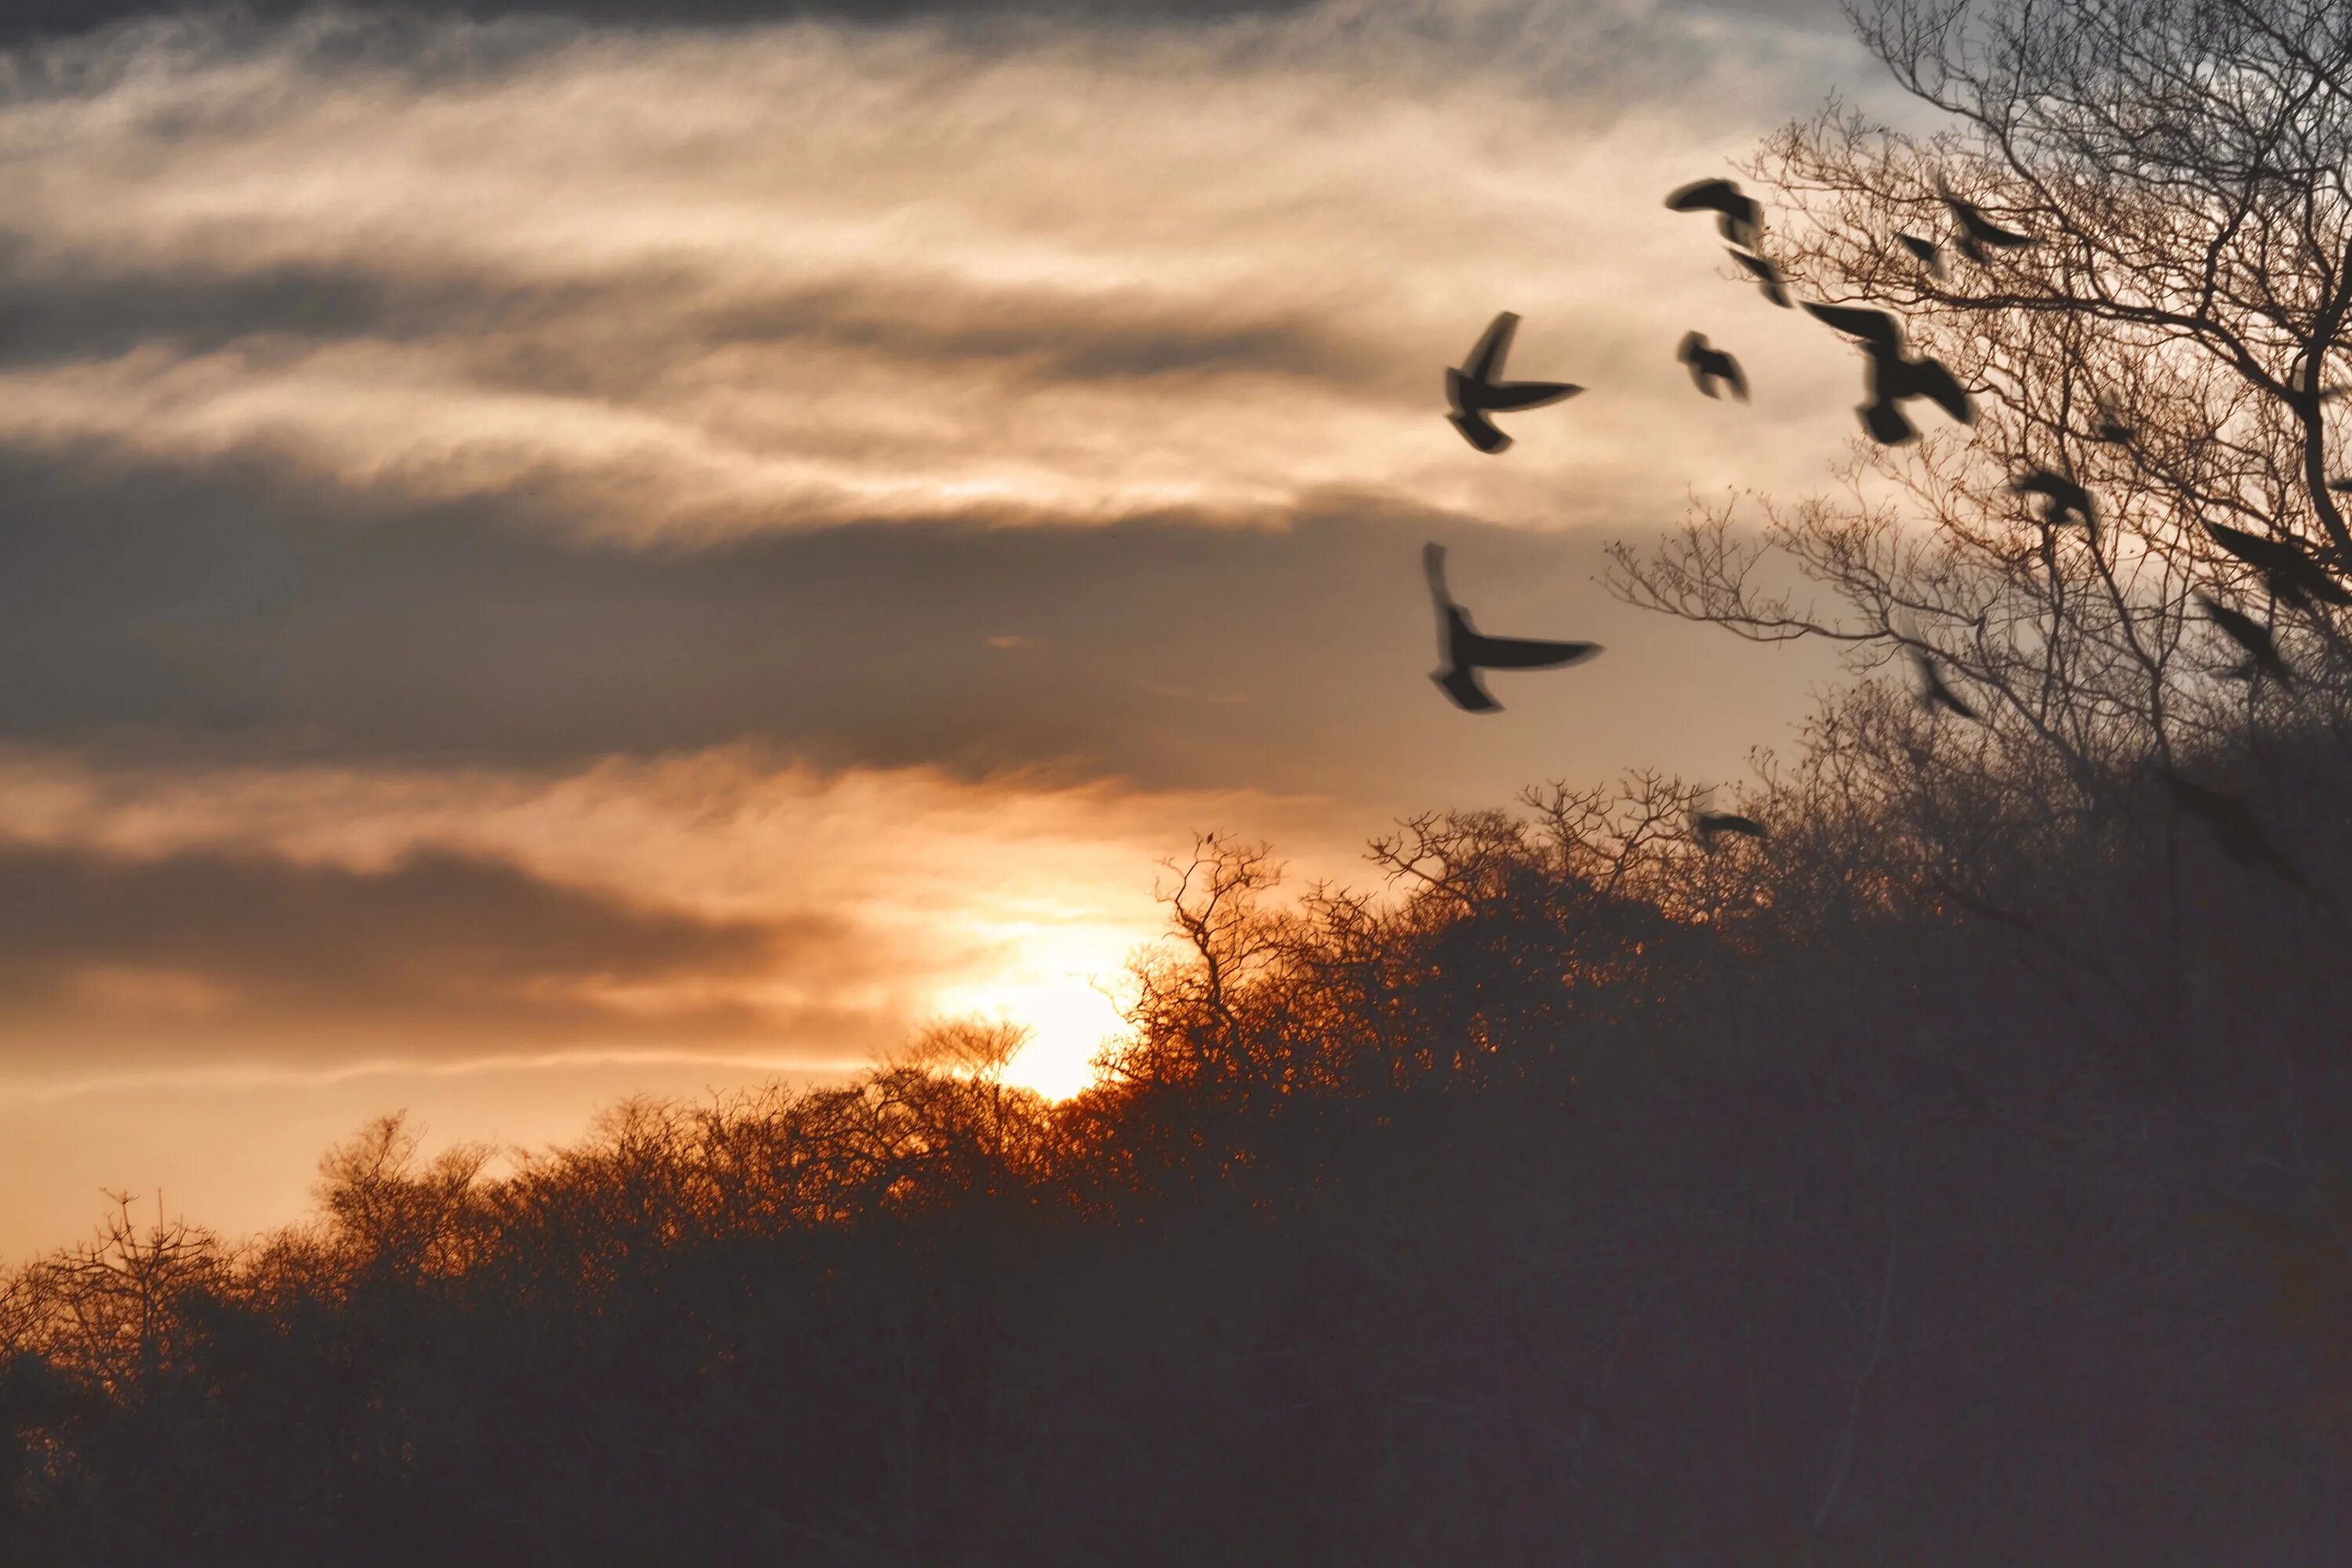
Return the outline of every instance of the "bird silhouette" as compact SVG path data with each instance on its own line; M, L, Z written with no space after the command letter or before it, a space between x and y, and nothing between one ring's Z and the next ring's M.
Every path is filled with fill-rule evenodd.
M1947 279L1948 270L1941 246L1936 242L1899 232L1895 237L1914 257L1925 265L1931 278L1939 282Z
M1719 234L1735 245L1748 250L1755 250L1762 232L1762 210L1759 204L1745 195L1735 182L1723 177L1694 182L1675 189L1665 199L1665 206L1678 212L1713 211L1718 214Z
M1424 567L1440 623L1440 645L1444 666L1430 678L1461 708L1471 712L1495 712L1501 708L1476 679L1479 669L1532 669L1554 668L1579 662L1602 651L1598 644L1490 637L1475 631L1466 612L1453 601L1444 579L1444 548L1432 542L1423 548Z
M2352 595L2291 538L2264 539L2227 525L2207 521L2201 525L2216 543L2233 556L2257 570L2275 597L2302 606L2314 599L2339 605L2352 605Z
M2342 493L2352 493L2352 477L2336 477L2328 479L2326 482L2326 488L2332 492Z
M1957 224L1956 246L1971 261L1982 264L1988 260L1988 249L2011 249L2037 245L2036 237L2005 229L1987 219L1979 208L1957 196L1939 175L1937 188Z
M1503 382L1498 380L1520 318L1508 310L1496 315L1459 369L1447 369L1445 382L1450 422L1475 449L1493 456L1511 446L1512 438L1496 426L1486 416L1535 408L1572 397L1583 389L1577 384L1554 382Z
M2159 763L2154 771L2181 808L2203 819L2217 845L2231 858L2245 866L2268 869L2303 890L2316 892L2304 876L2263 832L2246 804L2233 796L2197 784Z
M1911 656L1923 683L1920 697L1921 705L1932 711L1940 706L1961 718L1975 721L1979 719L1978 712L1954 693L1944 680L1932 658L1923 650L1914 649Z
M2120 443L2131 440L2137 433L2136 427L2126 421L2123 413L2112 400L2101 394L2096 400L2100 417L2094 432L2099 440L2111 443Z
M1691 823L1704 847L1712 851L1717 836L1727 832L1759 839L1766 837L1766 829L1754 819L1742 815L1696 810L1691 815Z
M1741 249L1731 248L1727 251L1740 266L1758 279L1760 291L1774 304L1785 309L1793 307L1783 277L1778 266L1767 258Z
M1916 437L1917 431L1897 405L1904 400L1925 398L1934 402L1959 423L1974 424L1975 413L1972 399L1946 366L1932 357L1906 355L1902 325L1887 312L1864 308L1826 305L1804 300L1804 310L1833 329L1860 339L1868 360L1870 401L1856 407L1865 429L1884 445L1901 445Z
M2207 616L2251 657L2245 671L2249 676L2256 669L2272 674L2285 687L2294 684L2291 671L2279 654L2270 627L2200 592L2197 596Z
M1704 335L1694 331L1685 333L1677 351L1677 359L1688 368L1694 384L1709 398L1717 398L1717 382L1727 383L1735 397L1743 403L1748 400L1748 388L1744 374L1735 358L1727 353L1711 347Z
M2040 514L2042 521L2057 527L2075 523L2095 533L2095 511L2090 493L2073 479L2045 468L2035 468L2011 483L2012 494L2042 496L2044 503Z

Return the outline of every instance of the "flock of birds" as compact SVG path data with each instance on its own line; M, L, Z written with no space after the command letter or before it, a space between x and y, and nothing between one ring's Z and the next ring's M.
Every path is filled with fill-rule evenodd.
M1714 213L1729 254L1774 306L1802 310L1858 344L1865 360L1865 401L1855 409L1864 429L1882 445L1905 445L1919 435L1903 405L1928 401L1961 425L1974 425L1977 409L1967 388L1940 360L1907 350L1901 322L1882 310L1793 300L1779 267L1762 253L1763 209L1731 180L1714 177L1682 186L1665 198L1665 206L1681 213ZM1424 569L1438 615L1443 664L1431 678L1460 709L1478 714L1500 710L1479 672L1559 668L1584 661L1603 650L1596 643L1482 635L1446 589L1443 545L1424 546ZM1459 367L1445 371L1448 421L1475 451L1494 457L1513 444L1493 417L1557 404L1584 390L1566 381L1506 381L1503 369L1520 318L1506 310L1492 321ZM2277 605L2352 606L2352 594L2293 536L2263 537L2207 521L2201 526L2220 548L2254 571ZM2159 766L2155 771L2179 806L2204 820L2220 849L2242 864L2268 869L2306 891L2316 891L2267 837L2244 802ZM2002 227L1938 181L1938 191L1953 222L1941 241L1899 232L1895 237L1937 282L1948 278L1948 248L1981 266L1996 252L2032 247L2038 237ZM2278 650L2271 626L2207 594L2196 595L2206 617L2248 657L2224 675L2252 682L2266 676L2291 688L2294 673ZM2011 480L2011 493L2040 500L2039 519L2050 531L2076 526L2095 537L2096 510L2092 493L2066 474L2038 467ZM1682 339L1676 353L1701 394L1748 401L1748 381L1736 358L1694 331ZM1974 722L1981 717L1947 681L1931 655L1913 648L1922 706ZM1750 816L1701 810L1692 813L1692 827L1706 848L1725 832L1761 839L1766 829ZM2103 441L2126 444L2137 434L2114 405L2102 399L2095 434ZM2352 479L2328 480L2329 489L2352 494ZM2344 396L2352 387L2330 387L2322 397Z

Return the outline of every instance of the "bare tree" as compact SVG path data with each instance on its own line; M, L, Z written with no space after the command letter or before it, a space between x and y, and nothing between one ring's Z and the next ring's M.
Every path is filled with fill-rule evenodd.
M2326 0L1869 0L1852 15L1864 41L1911 95L1952 122L1928 137L1880 125L1836 103L1768 139L1748 171L1775 193L1774 259L1811 300L1884 308L1979 394L1979 422L1894 447L1860 442L1830 491L1798 500L1708 506L1663 544L1613 546L1612 588L1627 601L1765 641L1815 636L1844 644L1856 671L1892 670L1830 700L1811 734L1805 783L1894 805L1926 883L1981 899L2000 864L2105 825L2116 791L2149 758L2221 753L2288 720L2347 735L2343 620L2326 596L2295 593L2218 544L2208 521L2283 543L2327 573L2352 563L2352 536L2328 480L2346 472L2352 377L2352 11ZM2241 653L2198 606L2200 591L2272 625L2298 683L2244 679ZM1961 255L1947 194L2032 244ZM1922 708L1906 689L1924 660L1983 721ZM2087 518L2035 497L2037 472L2088 490ZM1932 268L1900 237L1942 245Z

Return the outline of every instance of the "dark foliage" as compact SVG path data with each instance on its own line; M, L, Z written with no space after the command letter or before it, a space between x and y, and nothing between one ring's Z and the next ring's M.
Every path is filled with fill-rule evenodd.
M1688 836L1689 792L1641 779L1616 799L1554 791L1520 814L1421 819L1374 849L1390 884L1378 900L1320 889L1279 906L1265 857L1211 839L1170 897L1181 950L1151 963L1103 1088L1060 1106L997 1082L1011 1038L953 1027L845 1089L774 1090L724 1107L625 1106L581 1145L494 1178L472 1152L425 1162L394 1119L328 1158L316 1224L246 1247L121 1215L100 1241L21 1269L0 1296L0 1555L22 1564L327 1563L1244 1563L2318 1561L2347 1536L2352 1352L2352 1105L2336 935L2294 892L2180 831L2148 783L2118 785L2103 831L2052 839L1959 900L1904 874L1903 835L1814 780L1758 804L1774 834L1704 850ZM2347 799L2342 750L2276 741L2239 780L2294 836L2313 879L2341 885L2352 851Z

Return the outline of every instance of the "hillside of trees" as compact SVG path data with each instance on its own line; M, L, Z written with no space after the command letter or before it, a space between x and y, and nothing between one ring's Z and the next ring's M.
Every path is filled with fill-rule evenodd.
M1768 845L1699 850L1671 787L1641 781L1619 798L1547 793L1522 813L1423 820L1381 847L1388 896L1276 900L1260 855L1210 842L1171 905L1188 946L1156 966L1103 1087L1059 1105L996 1081L1015 1036L950 1026L845 1088L771 1090L725 1107L625 1106L581 1144L488 1180L478 1153L427 1160L389 1119L330 1156L313 1225L239 1247L183 1225L134 1225L15 1273L0 1296L0 1557L12 1563L818 1562L827 1563L2326 1562L2352 1525L2352 1071L2338 922L2180 834L2155 801L2117 795L2103 833L2052 831L1963 901L1927 884L1890 813L1811 778L1773 797ZM2277 800L2324 800L2304 844L2315 879L2352 868L2346 752L2335 736L2293 735L2240 765Z
M2352 1536L2352 617L2342 477L2352 473L2352 13L2331 0L2088 0L2070 7L1886 0L1857 19L1894 76L1956 128L1923 140L1830 109L1760 149L1769 253L1804 299L1885 307L1979 394L1978 420L1855 455L1822 495L1703 508L1678 534L1614 551L1616 591L1661 613L1755 639L1833 638L1853 676L1737 804L1768 836L1695 837L1692 789L1664 777L1536 790L1509 809L1415 818L1374 846L1365 889L1284 887L1269 850L1212 837L1172 868L1170 933L1094 1090L1052 1104L1002 1081L1016 1036L947 1026L845 1087L774 1089L719 1106L624 1105L582 1142L494 1175L478 1152L427 1158L395 1118L330 1154L312 1223L247 1244L121 1213L100 1238L0 1276L0 1563L1018 1564L2178 1564L2339 1563ZM2035 244L1931 272L1890 237L1943 232L1943 184ZM2079 479L2096 515L2056 517L2011 487L2037 468ZM2316 576L2250 563L2213 522L2291 550ZM2280 665L2252 665L2211 605L2261 623ZM1925 662L1971 712L1923 706L1912 673Z

